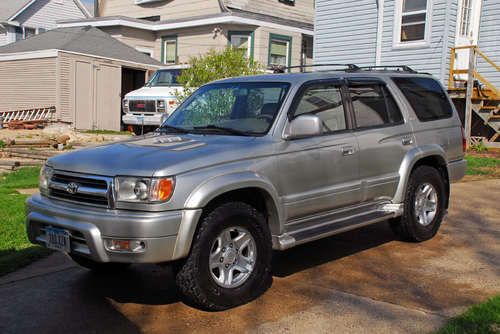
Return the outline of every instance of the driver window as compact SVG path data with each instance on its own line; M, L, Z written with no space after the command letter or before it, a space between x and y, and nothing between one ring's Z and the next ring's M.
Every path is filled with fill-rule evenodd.
M330 133L347 129L345 114L340 88L339 86L329 85L317 85L306 88L295 110L294 117L305 114L312 114L318 116L322 122L323 126L323 133Z

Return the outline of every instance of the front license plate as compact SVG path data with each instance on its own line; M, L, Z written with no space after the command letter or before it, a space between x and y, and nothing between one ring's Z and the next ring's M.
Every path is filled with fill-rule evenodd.
M70 239L68 231L62 229L51 227L46 227L46 244L47 248L68 253L70 252Z

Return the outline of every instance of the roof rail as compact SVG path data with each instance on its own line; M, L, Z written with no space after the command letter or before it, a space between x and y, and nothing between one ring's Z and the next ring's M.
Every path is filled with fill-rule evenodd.
M284 72L290 69L300 68L301 69L311 67L331 67L335 66L342 67L344 68L338 70L357 71L361 68L354 64L346 64L330 63L327 63L323 64L312 64L308 65L290 66L285 67L283 66L275 66L270 68L273 72L274 73L286 73Z
M413 73L415 74L419 72L412 69L412 68L406 65L390 65L388 66L365 66L359 67L359 70L368 71L378 71L376 70L385 71L399 71Z

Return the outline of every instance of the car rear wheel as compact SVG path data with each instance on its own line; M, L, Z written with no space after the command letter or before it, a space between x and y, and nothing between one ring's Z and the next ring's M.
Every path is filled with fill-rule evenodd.
M176 276L177 286L185 297L187 302L203 309L212 310L222 310L246 303L261 295L271 284L271 263L272 249L270 232L263 215L250 205L240 202L230 202L217 207L204 217L195 236L190 254Z
M419 242L431 239L437 232L441 224L444 214L446 210L445 206L447 193L443 176L437 169L430 166L419 166L411 174L405 197L404 212L402 216L391 220L390 223L391 228L396 235L405 240Z

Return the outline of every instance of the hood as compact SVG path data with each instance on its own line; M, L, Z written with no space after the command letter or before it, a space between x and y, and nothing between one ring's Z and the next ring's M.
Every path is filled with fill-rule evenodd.
M173 86L151 87L146 86L139 89L130 92L125 95L125 98L130 99L143 99L146 97L164 98L168 98L175 97L175 91L182 91L182 86Z
M197 169L232 161L256 157L265 152L269 152L269 143L263 138L232 136L183 134L179 135L162 135L157 134L97 147L83 149L73 152L56 156L49 159L47 164L55 169L95 175L110 176L140 176L144 177L177 175Z

